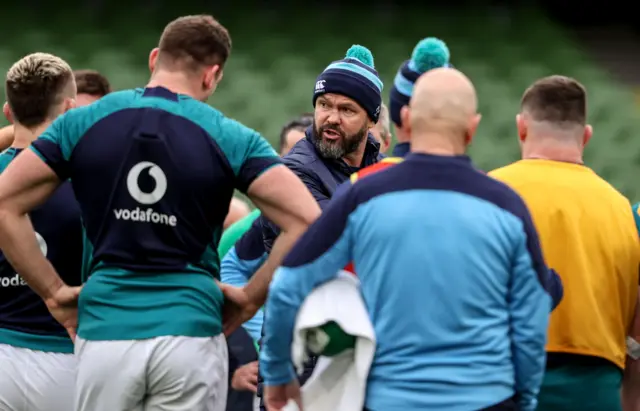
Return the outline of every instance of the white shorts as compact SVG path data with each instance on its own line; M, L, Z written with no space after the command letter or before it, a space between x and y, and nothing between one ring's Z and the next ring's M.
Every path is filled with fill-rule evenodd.
M76 357L72 354L67 354L37 351L0 344L0 411L73 411L76 364Z
M227 345L223 334L215 337L201 338L169 336L143 340L108 341L87 341L77 337L75 343L75 351L78 361L75 404L75 411L224 411L226 406L228 379L228 358Z

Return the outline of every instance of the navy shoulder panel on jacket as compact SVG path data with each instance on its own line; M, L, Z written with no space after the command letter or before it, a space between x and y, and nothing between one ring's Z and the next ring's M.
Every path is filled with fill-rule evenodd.
M450 157L419 154L409 154L402 163L374 174L354 184L336 203L329 206L333 209L341 208L340 212L332 211L333 219L329 225L336 227L335 233L323 233L327 245L338 238L351 212L363 204L378 196L400 191L417 190L433 190L452 191L478 198L491 203L518 218L521 222L534 268L542 285L548 290L555 287L550 284L551 278L550 273L546 266L541 252L537 233L527 207L518 194L506 185L488 176L473 166L469 158L465 156ZM294 266L306 263L289 254L284 265Z
M374 197L390 192L410 190L438 190L455 191L488 201L522 219L528 212L523 200L508 186L488 176L474 167L468 157L464 156L449 157L418 154L409 154L404 162L381 172L376 173L354 185L357 203L364 203Z
M515 191L505 184L490 177L473 166L469 158L465 156L452 157L412 154L406 156L404 161L396 166L372 175L353 186L353 197L352 207L362 204L379 195L396 191L421 189L454 191L485 200L513 215L521 221L534 268L543 287L548 290L557 304L562 294L561 284L556 284L556 277L546 266L540 247L538 235L531 216L525 202Z

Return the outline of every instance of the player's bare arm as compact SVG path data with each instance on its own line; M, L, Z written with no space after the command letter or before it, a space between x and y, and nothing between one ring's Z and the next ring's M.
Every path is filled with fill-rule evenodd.
M45 300L50 299L64 284L50 263L41 252L36 239L35 233L27 213L48 199L58 186L60 182L56 174L31 150L24 150L7 168L0 176L0 247L12 265L35 292Z
M13 142L14 138L14 129L13 125L9 125L4 127L0 129L0 151L3 151L10 147Z
M283 258L296 241L319 216L321 212L320 208L310 192L299 178L284 165L273 167L257 178L249 188L248 194L251 199L268 219L281 228L281 232L274 244L268 259L256 273L246 287L247 294L252 301L262 306L266 299L269 284L275 270L281 263Z
M281 233L275 241L268 259L255 274L244 289L248 303L242 304L245 308L245 314L240 318L233 316L225 325L225 332L231 332L252 316L265 302L270 282L275 271L286 254L301 235L306 231L307 227L317 219L321 212L320 208L311 194L299 178L284 165L277 165L266 171L251 184L247 193L250 198L268 219L281 228ZM242 297L231 296L228 291L234 292L227 286L225 293L232 301Z

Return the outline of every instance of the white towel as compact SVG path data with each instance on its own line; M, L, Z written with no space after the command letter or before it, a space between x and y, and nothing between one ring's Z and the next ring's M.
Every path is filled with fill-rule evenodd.
M315 289L305 300L298 314L295 325L292 352L293 361L297 368L301 369L306 359L305 343L307 330L317 327L334 320L346 333L357 337L355 349L350 349L334 357L320 357L312 375L302 388L303 411L358 411L364 408L367 378L375 353L376 341L374 331L361 295L357 276L342 270L337 278ZM298 411L297 405L290 401L283 411Z

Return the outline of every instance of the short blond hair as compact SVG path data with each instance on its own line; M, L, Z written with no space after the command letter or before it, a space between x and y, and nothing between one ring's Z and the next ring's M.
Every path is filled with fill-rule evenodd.
M50 118L58 115L55 109L66 98L75 97L76 92L73 72L69 64L59 57L45 53L34 53L24 57L12 65L6 75L5 87L7 100L15 121L26 127L38 126Z

